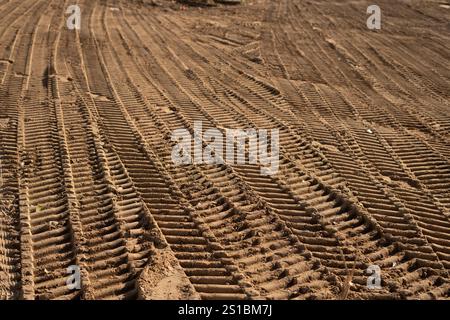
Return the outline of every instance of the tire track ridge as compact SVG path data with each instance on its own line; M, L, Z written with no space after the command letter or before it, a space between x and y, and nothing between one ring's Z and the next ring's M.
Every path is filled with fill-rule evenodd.
M427 245L431 248L433 252L436 257L439 264L442 265L442 269L446 269L445 268L438 255L430 244L427 238L423 233L416 220L404 203L394 195L391 195L390 188L384 185L382 181L382 177L378 170L371 164L370 160L367 159L353 135L351 131L347 129L345 138L340 137L339 140L343 142L354 156L360 164L361 168L366 171L368 170L369 176L375 184L380 186L386 196L397 206L399 210L407 220L408 222L412 224L417 231L419 236L426 241ZM348 141L358 149L353 148L348 144Z
M361 71L360 69L356 70L351 63L350 64L355 72L357 72L357 73ZM336 48L336 45L333 42L332 47L332 48ZM341 73L345 80L347 78L341 71ZM346 81L351 85L352 85L351 82ZM358 89L354 86L355 89L360 90ZM318 29L320 33L322 32ZM370 82L367 83L370 85ZM314 28L313 26L313 30L315 30ZM344 60L346 59L344 56ZM339 91L343 92L340 90L339 90ZM371 97L374 98L376 97ZM336 50L338 49L334 49Z
M394 106L412 117L431 132L441 139L446 139L445 136L436 129L439 126L433 118L429 118L425 121L426 116L415 108L406 108L406 103L410 104L417 105L416 101L412 99L410 94L396 82L391 77L387 77L383 71L371 60L368 59L363 53L353 46L351 47L358 52L372 65L378 70L378 72L383 74L385 80L383 83L379 81L374 77L363 69L359 68L358 71L364 78L371 80L377 93L382 96ZM395 92L395 96L389 93L388 97L384 93L392 90L384 85L385 81L392 83L396 90ZM336 50L341 50L344 58L354 60L350 54L343 48L336 44ZM398 92L402 92L403 99L406 102L398 101ZM351 63L351 65L356 65L355 63ZM403 126L399 127L404 130ZM431 125L430 123L436 123Z
M382 146L387 152L395 161L408 176L413 180L418 182L421 191L425 193L432 201L433 203L446 218L450 221L449 218L450 217L449 210L443 205L439 199L435 197L432 193L426 186L415 174L408 166L404 164L389 144L379 132L375 130L375 135ZM427 143L416 136L413 136L419 140L427 146L431 150L433 150ZM443 160L448 160L444 158Z
M392 196L389 196L390 192L389 193L390 188L386 189L385 194L399 209L407 220L411 222L417 231L420 238L424 240L426 245L431 251L437 260L437 265L433 267L433 263L429 256L427 252L423 252L423 250L419 250L419 254L414 254L411 250L406 247L405 249L410 252L409 255L416 258L419 267L424 266L430 266L439 270L444 270L439 272L448 278L448 274L445 270L445 266L441 260L440 255L436 251L435 247L431 245L428 238L423 233L423 229L419 227L415 217L412 213L399 198L395 196L395 191ZM351 133L348 129L346 138L351 138ZM367 167L367 164L364 164L364 159L361 167ZM361 157L356 156L359 162ZM354 152L352 148L350 148L351 152ZM347 143L344 140L343 143ZM357 145L355 141L353 142ZM422 244L420 248L422 249Z
M232 271L237 269L226 255L221 251L216 251L222 249L218 242L211 231L204 223L200 216L192 206L184 197L183 193L179 189L177 185L173 180L159 160L152 149L145 140L121 101L118 93L112 88L116 92L114 93L117 98L117 104L121 106L122 111L127 119L127 123L131 124L130 126L145 152L147 156L156 166L165 177L166 181L174 191L176 199L180 202L181 206L187 210L190 216L202 233L208 242L208 246L215 251L214 256L222 263L235 279L241 279L244 277L234 271ZM250 297L254 296L254 293L249 292L244 284L238 282L246 296Z
M166 126L162 120L157 118L159 117L157 116L156 112L153 116L158 120L154 120L164 129L160 129L164 132L166 132L166 136L168 133L170 136L170 129ZM221 193L221 197L227 201L227 202L237 213L235 214L239 214L240 211L226 195L222 194ZM182 120L187 127L188 125L190 130L194 130L190 127L188 120L182 118ZM214 183L208 180L207 184L212 183L210 184L214 185ZM209 231L206 232L211 232L210 229L205 229ZM197 170L201 171L198 167ZM204 175L203 173L203 177L207 177ZM238 277L242 277L239 274ZM137 90L135 86L134 88L136 90ZM142 101L144 100L141 97ZM130 79L127 80L131 81ZM203 221L202 224L204 225ZM182 115L179 116L182 117ZM216 187L211 187L214 188Z
M186 127L187 125L190 130L191 128L191 132L193 130L190 125L188 120L184 119L183 120L183 121ZM179 116L182 117L182 115ZM126 72L125 70L124 72Z
M109 224L104 226L102 232L108 232L98 245L103 246L108 245L113 259L116 259L110 263L116 264L121 263L115 267L106 269L100 263L104 258L100 255L92 253L90 257L92 265L91 270L92 275L102 280L97 280L94 293L96 299L113 298L135 298L138 294L136 279L147 260L141 261L143 257L152 253L151 244L146 241L145 229L149 229L152 225L151 218L145 205L138 200L136 205L130 206L133 198L127 200L121 197L130 196L135 197L136 193L122 164L115 154L104 150L103 145L109 146L101 127L93 114L78 88L76 88L78 98L81 102L81 112L87 114L84 119L92 129L88 130L93 143L90 157L95 157L95 162L100 164L99 172L100 176L95 177L97 183L104 184L105 197L102 202L105 206L105 212L108 216ZM103 222L99 220L93 220L86 210L83 222L85 229L94 223L98 225ZM90 88L85 70L80 45L77 45L77 50L80 54L80 65L86 81L86 88ZM88 7L90 20L94 17L95 7ZM100 238L92 238L89 245L94 247ZM112 168L120 172L120 176L111 172ZM134 248L138 248L134 255L129 250ZM111 231L109 226L113 226L116 231ZM78 33L76 43L80 43ZM91 101L95 108L97 102ZM113 279L105 278L110 275ZM66 70L70 73L66 63ZM130 219L130 212L134 213ZM115 234L114 239L109 239ZM133 220L128 223L127 219ZM100 232L97 237L101 236Z
M163 166L159 162L145 141L140 134L136 129L131 121L130 117L123 105L113 85L110 74L105 64L103 56L99 56L100 63L106 79L107 79L107 84L113 95L116 103L120 107L120 111L123 115L125 120L128 124L129 128L133 131L134 135L138 140L143 152L145 152L146 156L151 160L153 164L159 168L159 172L165 177L165 181L169 183L171 187L178 193L180 192L175 188L176 186L171 180L170 176L167 175ZM215 240L208 237L204 239L208 241L210 248L215 249ZM191 217L198 225L199 221L195 217ZM223 263L222 259L217 259ZM188 213L191 214L191 212Z
M21 273L21 298L29 300L34 298L34 274L33 269L34 262L33 255L30 212L29 203L29 190L23 158L23 153L25 149L25 118L23 105L26 88L23 78L21 78L20 91L20 95L16 103L18 112L18 129L17 133L18 149L18 160L21 170L18 177L20 228ZM19 58L15 58L16 64L13 68L23 63L24 70L29 68L27 58L19 53ZM23 47L27 34L24 30L17 49L18 52L24 53ZM37 29L30 32L33 40ZM41 17L36 22L40 21Z
M74 245L75 265L80 266L81 286L80 290L82 297L90 299L94 297L86 263L84 257L87 250L85 244L87 240L82 228L80 216L80 203L77 197L72 166L73 161L69 151L68 143L68 138L66 134L67 130L64 120L64 112L61 100L59 84L57 78L59 71L57 63L58 51L63 23L60 23L57 36L51 50L51 57L49 65L50 70L54 70L54 76L47 79L47 84L52 103L55 110L56 116L59 146L60 150L60 156L63 169L63 174L66 194L68 201L68 207L70 223L72 228L72 237ZM67 2L65 0L63 8L66 7Z
M298 196L295 198L294 194L287 185L280 180L278 179L276 179L277 182L279 186L280 186L285 190L286 190L288 194L289 194L299 201L300 201L301 205L305 206L305 210L309 211L309 210L313 209L307 205L305 205L306 202L300 200L300 199ZM335 228L333 228L328 225L324 225L324 230L330 231L330 229L332 230ZM251 121L247 119L246 122L252 123L251 122ZM241 117L246 117L241 114ZM290 160L291 164L293 161L294 160ZM287 161L289 162L289 158ZM282 154L284 154L283 152ZM253 125L254 127L254 124Z
M37 37L45 19L49 25L51 21L46 14L51 3L47 3L44 10L44 14L36 19L38 27L25 36L30 38L31 47L27 50L20 50L28 55L23 59L24 67L24 71L15 69L27 76L23 81L24 86L19 104L20 116L20 123L18 135L21 165L24 170L23 179L20 179L20 204L21 226L22 264L22 294L25 299L35 299L36 283L42 283L50 272L45 267L49 262L45 262L36 269L37 260L42 258L37 256L42 255L42 251L47 244L41 239L36 239L35 231L38 226L32 224L38 223L37 218L39 205L33 208L37 212L32 215L31 208L32 198L30 187L35 190L40 189L37 194L42 193L42 182L33 181L32 170L31 165L37 165L38 162L45 161L40 155L35 153L35 157L30 157L27 145L30 138L27 132L25 123L30 119L26 117L31 91L29 86L32 67L33 54L39 54L37 59L41 58L45 59L44 54L45 51L38 49L37 53L34 52ZM44 181L52 178L52 173L47 169L42 172ZM20 64L16 64L15 68L20 68L21 59L15 59ZM39 130L40 128L36 125L28 130ZM44 277L38 270L49 272ZM41 105L48 104L42 100ZM45 155L42 157L51 157L51 155ZM20 49L24 44L23 42L19 46ZM33 195L34 199L40 195ZM41 7L45 4L41 2ZM52 201L48 196L48 201ZM58 208L63 208L60 204ZM43 40L40 36L39 41Z

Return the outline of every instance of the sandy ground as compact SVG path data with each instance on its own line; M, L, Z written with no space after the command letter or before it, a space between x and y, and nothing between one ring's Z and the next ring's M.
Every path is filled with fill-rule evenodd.
M191 7L170 1L76 0L82 11L80 31L66 28L68 0L0 0L0 192L0 299L447 299L450 291L450 6L443 1L376 0L382 11L382 29L374 32L366 28L366 8L373 1L285 0L248 0L238 6ZM178 128L192 129L194 121L202 121L204 128L278 128L280 132L280 165L278 174L262 177L259 165L175 165L171 160L171 133ZM68 267L75 265L80 268L81 289L67 287ZM367 287L372 266L380 267L380 288Z

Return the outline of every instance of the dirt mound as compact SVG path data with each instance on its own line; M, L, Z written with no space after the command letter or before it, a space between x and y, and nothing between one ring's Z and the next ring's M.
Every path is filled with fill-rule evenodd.
M178 260L174 257L172 252L168 250L159 250L150 258L148 263L137 280L137 284L139 288L140 297L147 300L180 300L199 299L198 293L196 293L194 288L185 274L183 270L179 265Z

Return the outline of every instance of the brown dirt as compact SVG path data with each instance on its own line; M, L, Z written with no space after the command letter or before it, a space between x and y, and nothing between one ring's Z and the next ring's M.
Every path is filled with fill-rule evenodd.
M149 262L142 272L138 279L137 284L140 291L140 298L147 300L176 300L199 299L200 297L184 272L172 251L168 250L157 251L149 258Z
M77 32L65 28L65 10L73 2L54 0L0 0L0 299L340 299L448 299L450 291L450 33L449 10L442 2L423 0L405 1L377 0L382 10L382 31L369 31L366 26L366 9L371 1L279 0L247 0L238 5L189 6L174 1L78 0L82 11L81 30ZM173 165L171 133L201 120L204 128L280 128L280 171L274 176L261 176L259 165ZM66 284L68 266L81 267L82 289L73 291ZM377 265L381 268L382 288L374 290L367 287L367 267Z

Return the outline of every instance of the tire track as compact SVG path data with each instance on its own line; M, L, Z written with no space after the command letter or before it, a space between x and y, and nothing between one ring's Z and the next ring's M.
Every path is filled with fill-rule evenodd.
M23 199L20 195L20 186L23 181L23 176L24 163L19 160L23 115L21 108L23 101L23 93L26 87L26 78L19 75L26 74L28 67L26 45L34 38L31 32L32 24L14 33L14 41L10 47L11 57L14 56L15 60L14 65L6 69L2 82L0 98L2 102L2 129L8 129L2 132L2 174L5 173L5 193L2 189L2 238L2 250L2 268L6 277L2 281L2 298L14 298L27 297L29 285L29 277L31 269L30 252L30 247L22 242L24 234L28 228L22 214ZM43 2L37 2L30 6L28 2L24 2L26 8L44 8ZM13 23L8 20L1 20L6 22Z
M115 107L123 104L115 92L115 88L111 86L108 93L115 98L114 103L108 102L102 102L98 112L105 121L105 130L127 169L141 196L149 208L175 254L188 275L193 275L208 280L208 276L216 276L224 282L230 284L199 283L193 285L203 298L215 299L220 298L245 298L244 292L230 273L230 267L219 258L213 254L213 250L217 249L214 243L209 238L204 236L198 221L190 210L180 205L176 192L171 190L170 177L164 174L162 168L156 163L154 156L149 155L149 151L145 150L143 141L138 138L138 133L133 132L126 117L121 110ZM110 73L102 62L101 66L107 77L110 84ZM194 252L206 252L198 255Z
M66 102L64 119L67 129L67 148L72 170L74 174L73 184L79 204L79 212L80 228L84 238L81 242L85 248L83 255L88 276L92 283L90 290L86 290L85 299L121 299L138 298L137 278L157 246L163 248L165 242L155 224L146 206L141 200L122 163L103 132L102 124L99 120L97 106L101 105L90 92L91 84L86 77L86 69L83 57L88 51L82 52L78 35L67 39L68 43L63 47L64 57L70 57L70 64L65 64L66 75L82 87L67 85L62 87L74 93L73 99ZM92 20L96 18L93 5L85 8L90 22L88 40L91 50L97 49L92 35ZM96 67L88 63L87 67ZM78 123L80 127L74 127ZM81 88L87 91L82 92Z
M237 194L231 190L231 191L224 193L226 194L221 194L217 195L217 191L214 192L214 187L210 186L205 190L195 192L195 197L192 197L192 192L187 192L188 196L195 199L195 203L199 204L199 200L203 208L204 206L203 212L208 212L213 211L215 207L219 212L214 216L208 219L212 223L213 221L216 226L213 228L217 229L219 227L223 229L223 222L218 221L214 222L214 218L216 219L219 217L224 215L233 217L233 215L256 216L256 217L252 219L261 219L262 213L261 211L257 212L248 212L248 208L240 209L228 210L223 213L220 213L221 207L220 201L224 200L228 204L230 204L232 208L244 207L246 199L242 199L242 195ZM208 176L207 181L212 181L212 185L222 187L227 184L225 183L224 178L223 173L224 175L223 169L218 169L220 170L214 168L207 170L203 177ZM183 189L185 190L190 189L186 186L186 181L189 176L198 176L198 172L197 170L192 174L186 176L186 173L184 178L180 178L180 173L176 174L177 169L173 168L174 174L178 176L177 181L179 181L178 184L182 186L185 185ZM236 225L236 229L240 227L239 232L243 234L247 233L249 235L248 240L249 242L253 236L253 235L257 229L253 228L247 231L244 229L250 229L248 228L243 229L237 224L232 221L237 219L230 219L229 223L233 223L233 225ZM221 197L216 201L219 201L219 207L217 203L210 205L211 201L207 199L213 197L215 193L217 197ZM240 237L232 239L237 236L231 233L230 236L231 239L227 239L226 242L230 242L231 241L236 242ZM138 118L140 119L138 123L143 123L147 124L149 121L142 121L143 115L142 116L143 111L140 111ZM151 139L159 140L153 137L156 133L159 128L152 127L153 130L149 136L154 138ZM167 150L165 150L166 158L166 163L170 158L170 152ZM231 227L224 229L229 233L233 231L234 227L232 225ZM253 244L255 245L259 244L261 240L259 239L255 239L256 242ZM159 145L159 150L158 154L162 153L161 149L161 145ZM128 66L122 70L128 70L132 67ZM255 226L261 228L264 227L260 225L261 222ZM205 185L211 185L206 182L201 182ZM182 123L174 127L176 128L184 124ZM167 135L171 132L166 128ZM136 79L137 75L134 75L132 79ZM113 74L121 74L121 72L117 72ZM151 130L147 126L145 130ZM231 199L227 193L232 195ZM205 179L199 179L195 179L201 181ZM174 120L170 120L170 121L172 124ZM122 93L126 96L128 94ZM232 249L231 246L228 250ZM219 236L219 242L221 240ZM255 258L251 260L257 260ZM154 92L152 96L153 99ZM255 249L251 251L256 251ZM232 178L230 179L237 180ZM220 236L223 236L222 233ZM264 250L267 252L267 249ZM120 37L118 40L120 41ZM213 189L211 192L211 188ZM131 109L134 110L134 108ZM200 199L197 198L200 197ZM187 182L188 183L192 182Z
M71 215L69 202L65 192L66 184L59 178L64 176L64 170L61 163L61 151L58 139L57 116L51 102L51 97L48 86L50 58L50 49L56 39L56 33L52 36L48 33L60 18L64 9L61 4L51 15L43 15L38 26L35 31L27 61L30 70L23 73L29 75L26 86L28 90L24 97L22 108L23 112L23 124L24 130L22 134L21 159L25 166L24 183L21 187L25 203L21 204L22 223L29 228L22 233L22 243L29 246L31 262L27 269L23 270L28 279L27 286L24 290L24 297L28 299L69 298L74 298L76 293L71 292L66 285L67 273L66 268L74 263L76 258L72 236L74 225ZM39 103L32 103L35 97ZM45 7L49 8L50 3Z
M369 32L359 17L364 16L367 2L336 3L291 1L244 3L237 7L187 8L181 11L163 1L156 6L120 0L76 1L82 10L81 30L68 30L65 25L66 2L24 1L19 3L0 1L0 206L0 299L136 299L163 296L217 299L443 299L449 296L450 240L449 236L450 176L448 141L450 122L448 117L450 72L446 65L448 32L437 7L383 2L383 31ZM203 130L217 128L224 135L227 128L252 129L278 129L280 146L278 172L269 176L261 175L262 164L193 164L178 166L172 160L174 130L185 128L193 135L195 122L202 121ZM367 287L367 267L378 264L382 271L382 289L372 290ZM178 271L176 283L163 292L153 292L154 285L168 274L168 266ZM81 267L81 290L72 290L66 284L72 264ZM255 150L249 145L243 146L246 155ZM209 142L204 138L200 142L205 149Z

